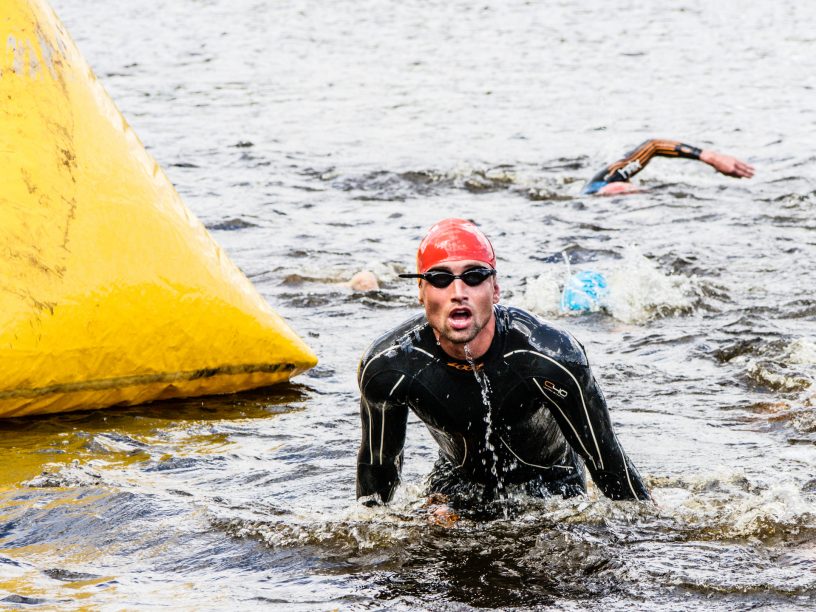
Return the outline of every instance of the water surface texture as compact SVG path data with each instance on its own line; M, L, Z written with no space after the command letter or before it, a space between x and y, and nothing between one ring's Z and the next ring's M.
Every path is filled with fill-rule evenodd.
M131 0L55 0L52 4L110 94L191 207L255 285L320 355L318 367L285 386L235 396L0 422L0 606L28 609L102 609L469 610L473 609L674 610L811 609L816 603L816 330L815 5L811 3L675 2L435 2L190 0L153 4ZM410 268L423 230L445 215L477 220L495 243L504 303L528 308L573 332L586 347L622 442L648 483L658 505L607 501L593 488L584 499L519 500L514 510L494 521L463 519L452 530L427 524L420 490L435 458L435 445L415 418L409 422L403 485L389 508L367 509L354 503L355 458L359 436L356 365L368 342L417 311L415 285L395 275ZM625 197L581 197L582 182L625 151L649 137L672 138L734 154L757 166L756 178L737 182L693 161L657 159L637 179L649 191ZM599 312L576 316L559 313L559 292L570 271L603 271L610 283L609 304ZM365 267L380 275L381 290L356 294L342 282Z

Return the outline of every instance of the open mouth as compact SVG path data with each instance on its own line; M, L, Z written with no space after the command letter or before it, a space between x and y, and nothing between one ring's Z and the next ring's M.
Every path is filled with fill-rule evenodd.
M457 308L450 311L449 318L450 324L453 329L459 330L467 328L469 326L472 319L472 314L470 310L466 308Z

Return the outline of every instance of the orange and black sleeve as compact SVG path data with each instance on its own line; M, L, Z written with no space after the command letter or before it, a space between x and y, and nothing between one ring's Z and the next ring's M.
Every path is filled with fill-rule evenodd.
M609 165L592 177L583 190L585 194L595 193L606 184L614 182L628 181L645 167L654 156L676 157L695 159L699 159L702 149L676 141L657 139L649 139L630 152L622 159Z

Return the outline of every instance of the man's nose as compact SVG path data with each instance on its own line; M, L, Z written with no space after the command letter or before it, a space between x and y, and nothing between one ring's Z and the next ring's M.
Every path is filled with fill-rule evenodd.
M451 294L451 298L460 300L462 299L466 299L467 290L467 286L462 279L454 279L452 285Z

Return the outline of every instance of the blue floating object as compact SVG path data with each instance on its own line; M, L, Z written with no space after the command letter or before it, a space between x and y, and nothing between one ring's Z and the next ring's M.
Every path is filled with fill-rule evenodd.
M561 309L565 311L590 311L600 309L608 295L608 284L602 273L591 271L580 271L570 277L563 290L561 301Z

